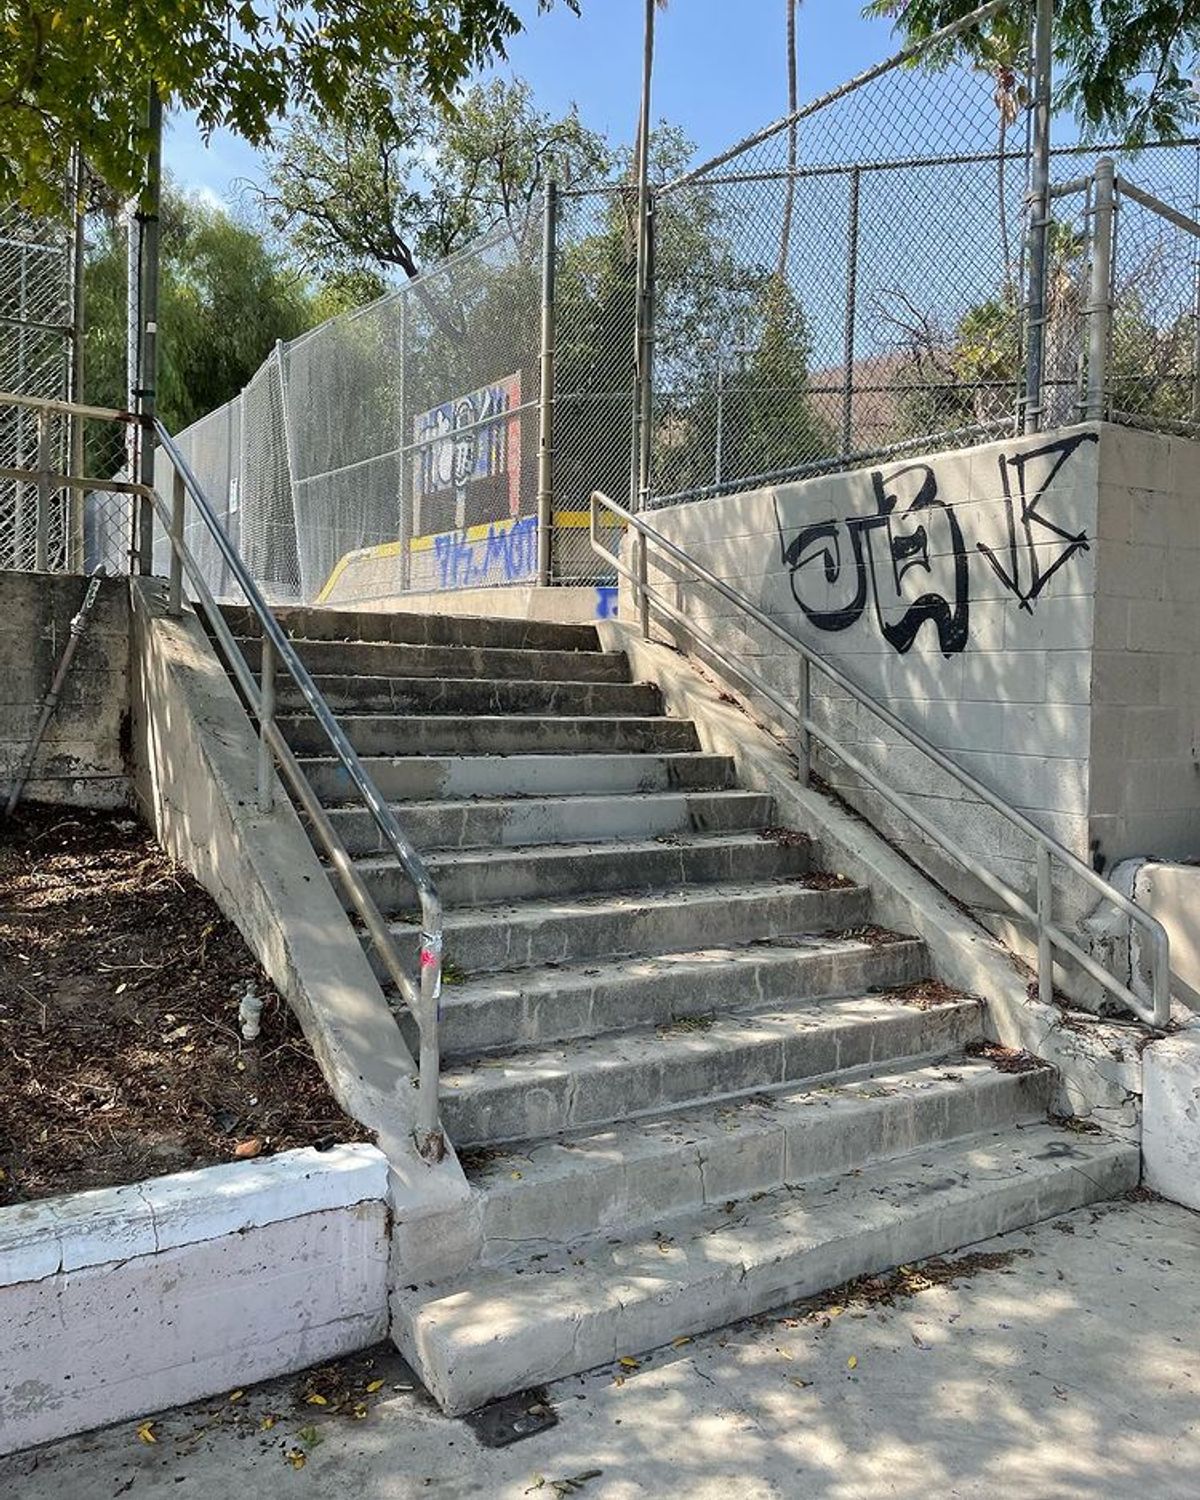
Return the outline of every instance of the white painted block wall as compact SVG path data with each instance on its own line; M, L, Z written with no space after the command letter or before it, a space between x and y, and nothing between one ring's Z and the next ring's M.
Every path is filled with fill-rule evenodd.
M1104 869L1130 854L1200 855L1200 782L1196 758L1200 667L1200 444L1096 424L656 511L652 523L1071 850ZM813 717L1018 889L1033 891L1032 844L818 674L813 685ZM654 565L651 581L671 585L698 622L781 692L797 691L796 659L712 590L679 580L672 565ZM892 839L967 901L994 909L996 899L964 877L840 764L819 752L815 768ZM1062 881L1060 912L1080 917L1091 899ZM620 600L625 619L636 614L627 584Z
M249 1384L366 1346L387 1333L388 1169L383 1154L370 1145L346 1145L324 1152L297 1150L257 1162L241 1162L158 1178L127 1187L73 1194L0 1210L0 1454Z

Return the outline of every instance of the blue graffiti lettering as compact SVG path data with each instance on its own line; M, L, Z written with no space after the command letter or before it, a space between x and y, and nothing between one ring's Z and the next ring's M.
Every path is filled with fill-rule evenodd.
M490 522L486 536L472 542L465 531L445 533L434 537L434 550L439 572L439 587L445 589L527 581L537 575L537 516L527 516L508 522Z

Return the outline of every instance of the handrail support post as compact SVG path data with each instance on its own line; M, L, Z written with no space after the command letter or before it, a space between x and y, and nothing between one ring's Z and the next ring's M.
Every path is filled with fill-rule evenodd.
M798 664L798 687L796 711L797 730L796 739L797 773L801 787L808 787L811 779L811 740L808 724L810 713L811 667L807 656L800 652Z
M1046 1005L1053 1003L1053 946L1049 928L1052 923L1052 871L1051 850L1039 840L1036 853L1037 889L1036 899L1037 921L1037 976L1039 1000Z
M176 469L173 474L171 523L171 536L168 610L172 617L178 618L182 612L182 550L186 501L186 490L182 474Z
M258 771L257 782L258 810L263 814L269 814L273 807L273 760L268 737L275 713L275 650L269 635L264 629L261 636Z

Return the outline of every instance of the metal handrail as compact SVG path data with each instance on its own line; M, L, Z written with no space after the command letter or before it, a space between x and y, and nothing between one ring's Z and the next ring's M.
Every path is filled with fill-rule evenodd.
M233 674L259 722L262 753L259 776L260 808L270 810L270 754L277 760L321 842L395 984L417 1020L420 1038L418 1080L418 1149L427 1160L437 1161L444 1155L444 1137L439 1124L438 1094L440 1070L439 1013L444 922L442 902L427 866L405 836L391 808L380 793L224 529L182 452L159 419L154 420L155 437L175 471L171 510L155 490L150 497L172 545L170 607L177 612L181 601L181 573L186 570ZM415 983L406 970L386 922L273 716L275 659L285 667L328 740L381 835L414 886L420 905L419 980ZM186 496L190 498L260 624L262 652L258 684L182 535Z
M797 725L796 750L801 784L809 783L811 739L816 739L944 851L973 874L1019 916L1032 923L1038 937L1038 988L1041 1001L1053 1001L1053 948L1068 955L1099 984L1149 1024L1162 1028L1170 1017L1169 938L1162 924L1136 905L1090 867L935 746L837 668L646 522L643 518L597 490L591 495L590 530L592 549L633 585L643 639L648 638L651 607L685 628L734 677L771 702ZM1036 906L1029 903L921 811L814 719L809 712L810 674L815 668L964 787L1032 840L1036 850L1037 883ZM648 549L650 543L737 607L799 658L799 681L795 701L787 698L751 669L733 659L727 649L648 583ZM1152 1002L1149 1006L1131 987L1115 977L1055 923L1052 914L1052 861L1056 859L1118 909L1146 935L1150 959ZM605 509L625 523L635 540L636 560L632 568L600 542L600 514Z

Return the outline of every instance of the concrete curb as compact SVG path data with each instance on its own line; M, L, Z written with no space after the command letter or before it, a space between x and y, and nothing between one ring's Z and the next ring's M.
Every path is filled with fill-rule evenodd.
M225 1164L109 1189L72 1194L0 1210L0 1324L6 1331L0 1363L0 1454L244 1385L361 1348L387 1334L388 1163L377 1147L352 1143L323 1152L303 1148L256 1162Z
M1028 998L1026 981L1006 949L958 908L863 820L853 816L833 801L798 784L792 759L742 702L701 675L687 658L665 644L643 641L634 626L604 620L596 625L605 650L627 650L634 680L658 685L668 714L692 720L704 750L733 757L740 786L773 794L781 823L807 831L816 841L816 862L871 887L876 921L925 939L938 975L951 984L986 998L985 1027L998 1041L1033 1052L1056 1068L1060 1078L1054 1108L1089 1118L1124 1139L1137 1139L1140 1132L1141 1061L1138 1046L1145 1033L1141 1027L1102 1021L1084 1013L1065 1013Z

